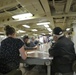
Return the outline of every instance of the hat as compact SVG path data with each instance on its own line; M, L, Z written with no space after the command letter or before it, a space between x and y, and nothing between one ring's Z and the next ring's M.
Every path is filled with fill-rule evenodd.
M28 39L30 38L26 35L23 37L23 40Z
M55 27L53 30L53 34L60 35L63 33L62 29L59 27Z

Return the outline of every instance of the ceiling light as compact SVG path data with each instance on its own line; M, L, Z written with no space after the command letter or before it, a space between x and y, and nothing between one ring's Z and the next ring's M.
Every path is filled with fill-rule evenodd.
M24 18L19 18L18 21L26 20L33 19L30 17L26 18L22 17Z
M47 28L50 26L47 24L43 25Z
M51 33L48 34L52 35L52 31Z
M22 25L23 27L30 28L30 26L28 25Z
M12 16L12 18L17 19L21 19L30 17L34 16L30 13L24 13L26 14L21 14Z
M48 31L52 31L51 28L47 28Z
M37 23L37 25L41 25L50 24L50 22L45 22L41 23Z
M45 35L45 33L40 33L43 35Z
M19 30L18 29L17 33L25 33L27 31Z
M39 31L36 29L32 29L32 31Z
M0 35L0 39L1 38L3 39L7 37L4 35Z
M66 31L69 31L70 29L71 28L67 28Z
M37 36L39 34L34 34L32 35Z

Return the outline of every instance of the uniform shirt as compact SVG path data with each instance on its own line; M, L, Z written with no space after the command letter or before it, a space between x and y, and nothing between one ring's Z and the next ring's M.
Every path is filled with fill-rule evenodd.
M19 50L24 44L21 40L16 38L9 37L5 39L1 42L0 55L0 73L6 74L7 73L14 69L17 69L19 66L20 60L19 53L20 55Z

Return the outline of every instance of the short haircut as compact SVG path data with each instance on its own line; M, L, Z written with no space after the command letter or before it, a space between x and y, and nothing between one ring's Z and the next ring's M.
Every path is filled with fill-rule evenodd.
M23 38L23 42L25 39L29 39L29 38L26 34Z

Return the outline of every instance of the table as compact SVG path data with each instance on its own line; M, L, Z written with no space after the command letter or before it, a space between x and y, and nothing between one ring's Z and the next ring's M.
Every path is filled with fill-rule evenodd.
M47 52L35 51L29 51L31 52L27 52L27 58L24 62L31 65L46 65L47 67L47 75L51 75L50 71L51 69L50 65L52 61L53 57L49 57L49 54Z

